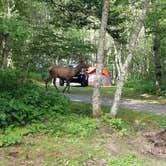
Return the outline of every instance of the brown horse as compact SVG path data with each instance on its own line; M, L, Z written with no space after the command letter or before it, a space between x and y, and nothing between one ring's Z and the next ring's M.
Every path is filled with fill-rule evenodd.
M68 93L69 93L70 87L70 82L73 76L75 76L78 71L83 67L82 63L77 66L78 67L73 68L69 67L57 66L53 66L48 69L49 75L48 79L45 80L46 89L47 89L47 85L49 81L53 80L54 87L55 87L58 92L59 90L56 85L56 79L58 78L66 81L66 86L63 91L63 94L66 90L66 88Z

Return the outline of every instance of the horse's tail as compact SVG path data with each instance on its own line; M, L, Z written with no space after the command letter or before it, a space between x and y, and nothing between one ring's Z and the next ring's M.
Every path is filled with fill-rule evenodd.
M48 69L48 73L49 72L52 70L52 66L51 65Z

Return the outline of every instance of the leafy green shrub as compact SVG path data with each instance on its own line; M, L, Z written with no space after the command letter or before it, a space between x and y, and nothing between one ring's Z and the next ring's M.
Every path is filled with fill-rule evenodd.
M11 132L6 135L0 135L0 147L5 146L7 146L17 144L21 142L22 138L22 137L19 133L15 133L11 131Z
M145 80L127 80L125 84L125 87L130 88L132 88L139 92L144 93L151 93L156 91L155 84L153 81Z
M63 113L64 112L68 109L69 101L64 95L57 93L58 94L55 93L47 92L38 87L29 79L24 79L24 78L23 74L19 71L15 70L1 70L0 75L0 92L1 90L0 97L0 127L2 127L12 125L18 126L19 125L25 125L25 124L40 120L44 120L46 119L42 117L48 116L46 117L51 116L51 112L59 112Z
M53 93L49 91L46 91L38 87L28 79L23 79L18 71L9 71L9 75L6 71L2 71L0 81L1 79L0 87L2 90L0 94L0 146L7 146L15 144L20 143L24 134L30 134L39 133L43 134L48 133L52 134L57 137L65 135L75 137L83 137L88 136L95 131L98 125L94 120L82 114L72 113L71 108L69 104L70 103L69 99L62 94L58 93ZM27 132L22 133L22 129Z
M13 91L14 89L18 89L19 85L21 85L23 81L23 77L22 73L16 70L7 69L5 70L0 70L0 90L3 91Z
M2 130L1 128L0 133L0 147L4 146L8 146L16 144L23 142L22 141L23 136L28 134L31 131L27 128L16 128L16 127L14 128L13 126L9 126L11 127L5 128L5 130Z
M11 70L0 70L0 90L3 91L12 91L15 87L17 90L17 88L19 84L19 80L21 83L21 80L17 79L19 77L18 73L14 70L13 71Z
M49 121L43 123L39 122L33 123L32 124L27 126L29 133L33 134L34 133L39 133L44 134L49 133L55 136L56 137L60 137L65 135L69 137L76 137L83 138L89 136L96 131L96 130L99 126L99 123L98 123L93 119L86 117L81 116L76 114L66 114L54 113L49 119Z
M165 98L166 96L166 89L162 89L160 93L160 95L164 96Z
M96 131L96 130L99 126L99 123L94 120L94 119L82 116L75 114L63 114L55 112L51 114L51 117L49 117L49 121L37 121L27 125L23 127L16 127L13 125L10 126L0 130L0 146L7 146L17 144L21 142L24 135L31 134L37 134L35 133L42 134L46 134L48 133L56 137L60 137L65 136L75 138L84 138L89 136ZM46 119L48 118L46 114L42 116Z
M128 126L122 119L113 117L114 116L109 116L111 115L107 113L103 115L101 119L101 122L115 130L121 131L120 132L120 133L122 136L127 134L127 132L129 128Z
M37 107L41 109L39 110L46 110L50 111L65 112L68 108L69 103L69 99L62 94L58 93L46 92L45 90L37 89L31 89L33 90L29 90L29 92L22 97L22 100L25 104L30 105L36 108Z
M116 130L120 130L124 127L124 123L121 119L113 117L112 115L111 117L109 113L106 114L105 113L102 117L101 121L112 128Z
M42 81L43 79L42 74L34 72L30 72L29 75L30 78L38 81Z
M111 118L111 123L110 124L111 128L118 130L122 130L124 126L124 121L123 123L122 119L116 118Z
M49 127L52 131L53 135L58 137L64 135L72 136L73 137L77 137L81 138L89 136L94 132L97 130L95 129L99 127L99 124L94 120L90 118L77 115L78 114L72 114L67 116L57 115L57 119L51 122L50 121Z
M53 94L49 92L46 92L42 90L38 89L33 89L26 92L22 97L18 98L12 98L11 94L7 95L7 93L3 94L0 95L0 121L0 125L1 127L11 125L24 125L31 122L39 120L45 120L45 116L51 116L51 112L59 112L63 113L63 112L67 111L68 107L69 101L66 97L60 94Z
M0 134L0 147L3 146L7 146L12 145L18 143L20 143L22 139L22 137L20 133L19 132L15 132L12 130L10 129L12 128L8 128L8 130L7 128L3 134Z
M30 79L29 79L25 77L25 73L17 70L11 69L13 70L9 69L5 69L7 70L0 70L0 91L3 92L9 92L13 95L16 95L18 90L25 89L23 88L29 89L33 88L35 86Z
M71 115L71 120L72 120L71 122L66 124L63 130L66 134L78 137L86 137L91 135L99 126L95 121L95 120L89 118L81 117L75 115L72 117ZM79 122L78 120L79 118ZM73 118L74 117L76 118Z
M3 71L4 75L0 78L1 82L0 88L3 88L2 93L0 93L0 129L1 127L0 136L0 146L7 146L19 143L21 142L22 138L25 133L28 134L40 133L42 134L49 133L57 137L65 135L70 137L85 137L90 135L95 131L99 124L92 119L83 114L84 110L80 109L82 114L77 113L73 113L70 109L72 109L69 104L70 102L68 98L63 95L59 93L53 93L49 91L46 91L38 87L33 83L29 79L21 80L22 78L18 71L10 71L9 72L10 80L7 75L7 71ZM3 84L3 80L6 80L6 84L7 85ZM23 134L21 129L25 130L24 134ZM17 73L18 72L18 77Z
M33 107L32 107L20 102L19 100L14 99L8 100L0 98L0 103L1 103L0 107L1 111L0 116L0 125L1 127L11 125L11 124L18 125L23 125L29 120L28 116L34 111ZM32 118L32 115L31 116Z

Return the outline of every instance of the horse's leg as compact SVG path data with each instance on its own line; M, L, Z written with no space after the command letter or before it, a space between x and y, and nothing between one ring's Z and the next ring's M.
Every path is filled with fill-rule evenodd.
M65 93L67 86L67 82L66 85L63 91L61 92Z
M68 86L68 80L66 80L66 85L63 91L62 91L64 94Z
M48 87L48 82L51 81L51 80L52 79L50 75L49 78L48 77L45 81L45 88L47 91Z
M70 81L67 81L67 88L68 86L67 92L70 93Z
M59 92L59 90L56 85L56 78L53 79L53 84L57 91Z

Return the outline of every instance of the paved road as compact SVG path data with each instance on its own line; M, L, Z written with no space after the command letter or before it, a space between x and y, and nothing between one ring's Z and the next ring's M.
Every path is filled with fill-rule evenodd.
M120 103L120 107L122 108L126 108L134 110L138 110L148 112L153 112L153 113L166 115L166 105L154 104L141 102L142 101L132 100L122 100ZM92 97L90 96L77 95L69 94L64 94L69 97L72 101L85 102L91 103L92 101ZM111 99L103 98L102 99L102 104L105 105L110 105L112 104L112 100Z

